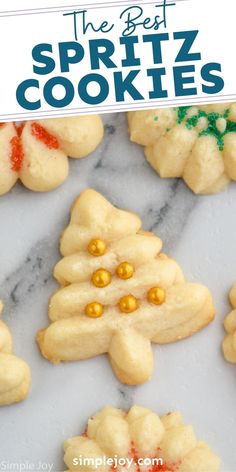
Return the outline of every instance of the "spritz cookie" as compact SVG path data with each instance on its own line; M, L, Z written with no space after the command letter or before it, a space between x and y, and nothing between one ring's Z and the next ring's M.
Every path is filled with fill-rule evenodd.
M162 417L148 409L138 406L134 406L127 412L111 407L107 407L89 419L87 427L84 434L71 438L64 443L64 460L69 472L96 472L109 472L113 471L122 472L127 470L134 472L219 472L220 460L203 441L198 440L191 425L185 425L179 412L169 413Z
M214 317L214 309L211 294L205 286L186 282L183 273L175 261L161 252L163 242L152 233L142 231L142 222L136 214L116 208L99 193L90 189L81 193L72 207L70 223L62 235L60 246L62 258L55 267L54 276L61 287L51 298L49 305L49 316L51 324L47 329L39 332L38 341L43 356L54 363L86 359L104 353L108 353L114 371L121 382L128 384L140 384L145 382L151 377L153 369L153 355L151 343L163 344L177 341L192 335L210 323Z
M223 342L223 352L225 357L228 362L235 363L236 365L236 285L235 283L230 292L229 297L233 310L229 313L224 322L224 326L227 333Z
M101 141L103 136L103 125L100 117L96 115L86 116L69 117L26 122L19 125L15 123L0 123L0 195L4 194L12 188L18 179L22 182L24 186L33 191L44 192L52 190L62 184L68 176L69 169L68 156L74 158L81 158L94 151Z
M135 111L128 114L130 137L132 141L145 147L145 155L147 160L162 178L173 178L182 177L186 184L197 194L211 194L223 190L228 184L230 180L236 180L236 103L228 104L214 104L202 106L189 106L167 109L156 109L145 111Z
M12 342L12 337L9 330L4 322L0 320L0 405L9 405L24 400L28 393L30 381L30 370L28 366L24 361L12 354L13 349ZM0 316L4 306L0 300Z

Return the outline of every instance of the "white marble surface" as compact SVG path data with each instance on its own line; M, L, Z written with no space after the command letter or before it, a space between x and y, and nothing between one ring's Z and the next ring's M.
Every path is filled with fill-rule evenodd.
M17 184L10 194L0 198L0 268L0 296L5 302L4 320L8 323L14 337L15 351L30 364L32 371L32 384L30 396L24 403L0 409L0 471L6 462L11 470L30 470L28 464L32 462L36 471L39 463L53 463L54 471L63 471L62 441L81 432L88 416L108 403L125 408L136 402L152 408L161 413L176 409L181 410L187 421L193 424L199 437L204 438L223 459L222 472L232 472L236 471L236 450L235 446L236 428L236 367L226 363L221 355L220 345L224 334L222 322L229 309L227 298L228 290L236 279L236 216L236 184L232 184L226 192L215 196L203 197L194 196L181 181L160 180L144 159L142 149L130 143L127 134L126 116L121 114L103 116L106 126L106 136L100 148L90 157L80 161L70 161L70 177L62 187L49 194L33 194ZM59 259L58 248L59 235L68 220L70 205L81 190L87 187L92 187L101 192L119 207L126 207L139 213L143 219L145 227L154 231L164 239L164 250L176 258L190 281L203 281L213 292L218 316L214 323L194 337L174 345L161 347L155 346L155 370L152 380L143 386L136 388L123 387L115 378L105 356L78 363L64 364L53 366L41 357L34 340L37 330L47 325L47 300L56 286L51 275L54 264Z

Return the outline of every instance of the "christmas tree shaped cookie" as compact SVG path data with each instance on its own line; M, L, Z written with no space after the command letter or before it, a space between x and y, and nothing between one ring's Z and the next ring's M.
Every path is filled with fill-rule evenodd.
M140 218L133 213L117 209L101 195L93 190L85 190L73 204L70 223L61 238L61 252L63 257L55 267L54 275L61 287L52 297L49 304L49 317L52 323L49 327L38 334L38 342L42 353L46 358L55 363L89 358L108 352L114 371L121 382L129 384L138 384L149 380L153 370L153 356L151 343L165 344L180 340L193 334L208 324L215 317L211 294L205 286L186 282L180 268L174 260L161 253L162 241L153 234L142 231Z
M30 371L28 365L22 360L12 354L12 338L10 332L5 324L0 319L0 405L9 405L24 400L28 393L30 381ZM4 306L0 300L0 316Z
M83 435L71 438L64 443L64 459L69 471L85 472L111 472L115 470L121 472L128 470L134 472L219 472L220 460L203 441L198 440L191 425L185 425L179 412L169 413L162 417L148 409L135 405L127 412L111 407L107 407L89 419L86 430Z
M132 141L145 146L145 155L147 160L162 178L173 178L182 177L187 185L197 194L209 194L218 192L224 189L231 180L236 180L236 103L229 104L216 104L201 106L188 106L170 109L139 111L129 112L128 116L130 136Z
M75 158L81 158L94 151L102 139L103 135L103 125L99 116L95 115L64 118L50 119L32 122L32 121L18 125L14 123L0 123L0 195L4 194L12 188L18 179L29 189L34 191L43 192L49 191L61 185L67 177L69 169L68 156Z
M225 320L224 325L225 329L227 333L223 342L223 352L225 357L228 362L235 363L236 365L236 283L232 288L229 295L230 302L233 308L233 309L228 315Z

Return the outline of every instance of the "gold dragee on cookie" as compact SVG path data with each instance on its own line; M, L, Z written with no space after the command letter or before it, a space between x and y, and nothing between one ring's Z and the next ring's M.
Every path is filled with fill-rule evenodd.
M85 359L108 352L114 372L122 383L139 384L145 382L151 377L153 369L153 355L151 343L165 344L180 340L193 334L211 322L214 317L214 309L211 295L205 286L186 282L180 268L174 260L161 253L162 241L155 235L142 230L140 218L133 213L116 208L97 192L89 189L81 193L72 207L70 224L63 232L60 243L61 252L64 257L55 265L54 276L62 287L50 298L49 309L50 326L45 330L40 331L37 338L42 354L53 363Z
M68 156L75 158L82 158L94 151L102 139L103 135L103 125L99 116L95 115L87 116L69 117L26 122L20 125L13 123L0 123L0 195L4 194L12 188L18 179L22 182L24 186L33 191L44 192L51 190L61 185L67 177L69 171Z
M236 180L236 103L219 104L188 106L169 109L159 109L129 112L128 117L130 137L132 141L145 147L145 155L147 160L162 178L173 178L182 177L186 184L197 194L209 194L218 192L224 189L231 180Z
M69 471L84 472L94 472L98 470L102 472L110 472L115 469L106 459L126 459L126 465L121 466L117 460L117 472L128 470L132 472L219 472L220 459L214 454L206 443L198 440L191 425L185 425L180 412L173 412L161 417L147 408L135 405L127 412L111 407L107 407L89 419L86 431L83 435L72 438L64 442L64 461ZM95 466L99 459L104 463L97 470Z
M235 283L231 290L229 296L230 302L233 308L233 310L229 313L224 322L224 326L227 333L223 342L223 351L225 358L228 362L235 363L236 363L236 285Z
M0 405L9 405L24 400L28 393L30 381L30 371L28 365L24 361L12 354L13 349L12 342L12 338L9 330L4 322L0 319ZM3 308L2 302L0 300L0 315L1 315Z

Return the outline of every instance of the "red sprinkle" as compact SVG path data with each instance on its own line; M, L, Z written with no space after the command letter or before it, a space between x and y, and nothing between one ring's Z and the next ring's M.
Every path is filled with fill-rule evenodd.
M31 126L31 131L33 136L44 144L50 149L58 149L59 147L59 143L56 137L52 135L43 127L39 124L35 122Z
M131 454L133 458L135 463L137 466L137 472L141 472L140 469L139 465L138 464L138 459L139 459L137 451L135 447L135 445L133 441L131 443Z
M157 465L153 465L149 470L149 472L169 472L172 470L165 464L161 465L161 464L159 465L155 464Z
M4 122L0 123L0 128L4 126L4 125L7 123Z
M82 434L83 437L88 438L88 432L87 434L88 428L87 426Z
M18 137L21 137L22 135L23 130L25 126L25 123L21 123L20 125L16 126L16 123L14 123L14 127L17 133Z
M21 169L24 157L24 154L20 138L18 136L14 136L11 140L10 142L11 146L11 153L10 158L12 165L11 167L13 171L19 172Z

